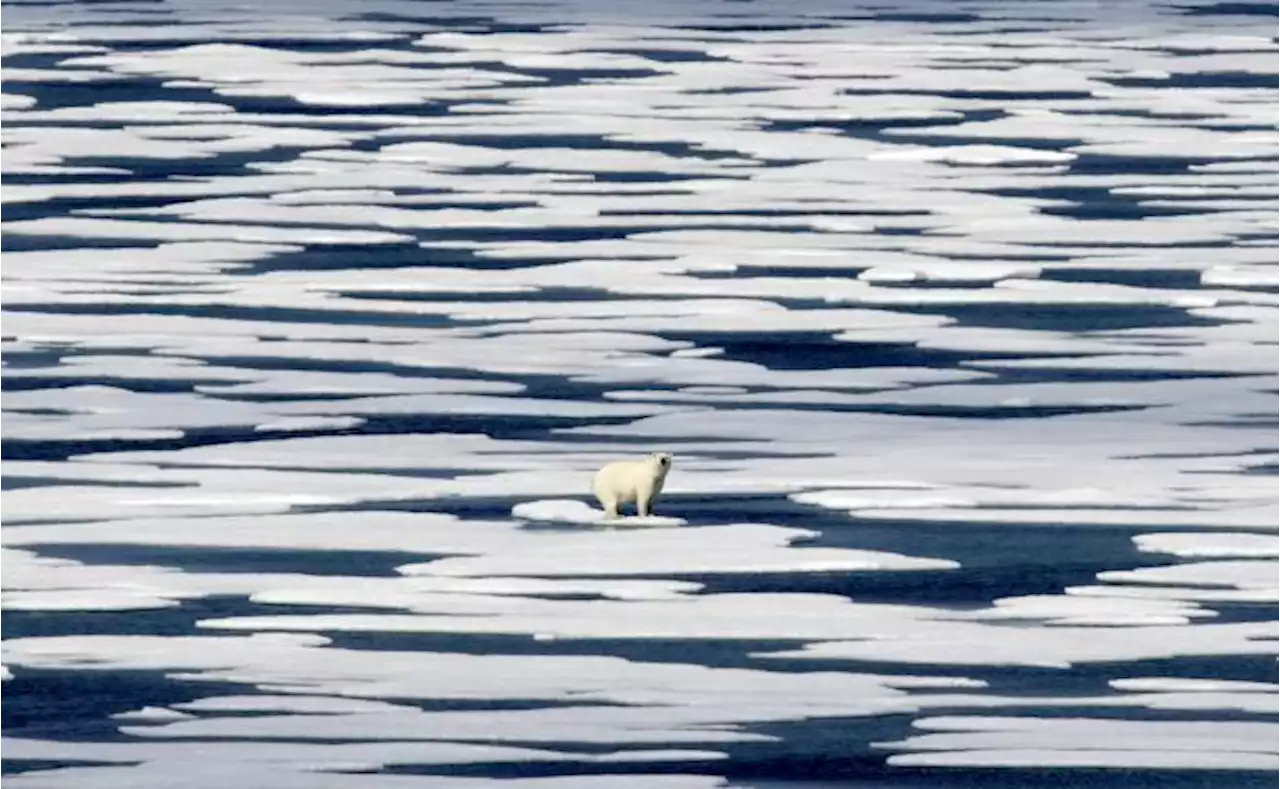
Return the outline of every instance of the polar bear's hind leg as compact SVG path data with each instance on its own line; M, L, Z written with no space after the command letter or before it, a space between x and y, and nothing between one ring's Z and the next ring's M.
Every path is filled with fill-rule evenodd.
M617 519L619 516L619 502L617 496L601 492L597 492L597 497L608 519Z

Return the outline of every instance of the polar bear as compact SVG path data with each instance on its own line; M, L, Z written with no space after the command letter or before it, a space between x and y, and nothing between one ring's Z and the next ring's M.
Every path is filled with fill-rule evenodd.
M593 484L593 492L610 519L619 518L619 505L634 502L640 517L651 516L654 502L661 491L672 464L672 455L665 453L655 453L642 460L620 461L607 464L597 472Z

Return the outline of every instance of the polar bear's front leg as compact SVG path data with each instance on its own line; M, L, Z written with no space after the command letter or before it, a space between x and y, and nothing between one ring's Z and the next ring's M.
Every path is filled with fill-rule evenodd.
M657 496L657 490L655 486L651 483L643 483L637 486L636 497L636 501L637 513L639 517L649 517L652 513L653 504Z

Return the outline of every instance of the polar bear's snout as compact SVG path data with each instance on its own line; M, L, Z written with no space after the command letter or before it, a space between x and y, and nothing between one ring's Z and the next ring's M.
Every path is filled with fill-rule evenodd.
M653 505L661 491L667 474L672 466L673 458L670 453L656 453L642 460L620 461L607 464L596 474L592 490L608 517L612 519L619 517L619 506L634 502L639 516L646 517L652 514Z

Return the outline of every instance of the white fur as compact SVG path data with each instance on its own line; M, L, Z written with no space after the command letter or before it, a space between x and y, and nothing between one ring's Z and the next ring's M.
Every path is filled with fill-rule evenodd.
M620 505L635 502L638 516L645 517L652 515L653 505L661 491L667 474L672 464L672 455L664 453L656 453L642 460L612 462L600 469L594 478L593 491L609 518L618 518Z

